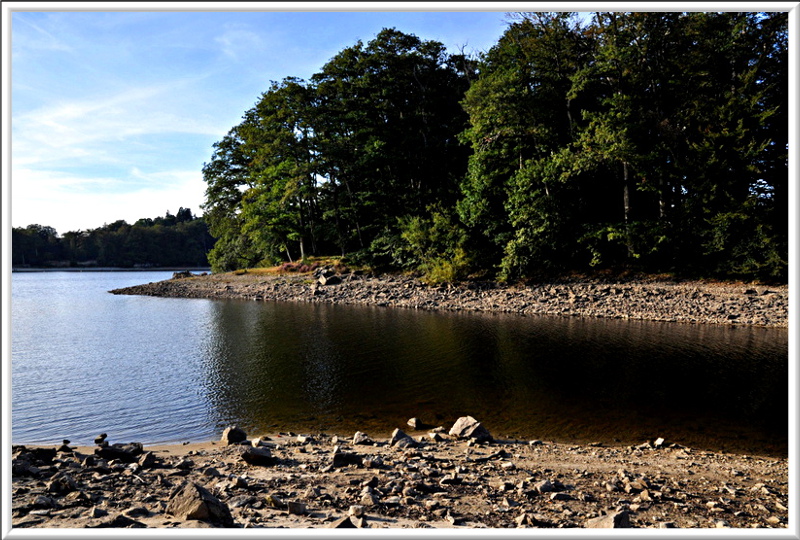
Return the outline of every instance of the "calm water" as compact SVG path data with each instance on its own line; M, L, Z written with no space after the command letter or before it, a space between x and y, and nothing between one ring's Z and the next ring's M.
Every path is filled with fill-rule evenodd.
M349 434L358 429L379 438L413 417L448 427L459 415L470 414L482 421L496 437L536 438L574 442L639 443L659 436L691 446L749 452L786 453L788 396L788 331L773 329L488 314L440 313L398 309L263 302L174 299L110 295L110 289L169 278L172 272L13 273L12 284L12 442L58 444L63 437L84 445L104 430L112 442L171 442L216 439L225 426L235 423L255 434L284 430Z

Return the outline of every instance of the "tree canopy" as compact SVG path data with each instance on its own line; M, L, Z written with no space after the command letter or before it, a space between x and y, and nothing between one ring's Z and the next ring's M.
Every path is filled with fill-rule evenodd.
M515 13L497 44L477 58L448 53L442 44L386 28L366 44L360 42L339 52L307 81L291 77L272 84L220 142L202 172L207 185L204 217L218 242L208 256L214 270L230 270L335 252L372 265L420 271L432 279L461 279L469 275L505 279L531 278L546 273L621 268L699 276L786 279L788 256L788 145L787 13L705 12L597 12L585 23L570 13Z
M195 217L189 208L180 208L175 216L168 211L163 217L138 219L132 226L122 219L95 229L70 231L60 236L54 228L37 225L12 229L12 265L16 267L41 267L56 266L63 267L86 266L117 267L167 267L208 266L207 253L215 243L203 219Z

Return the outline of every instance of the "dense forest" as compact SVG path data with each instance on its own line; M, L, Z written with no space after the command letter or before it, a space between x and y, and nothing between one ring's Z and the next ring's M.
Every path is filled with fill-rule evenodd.
M60 235L51 227L36 224L12 229L12 266L17 267L145 267L208 267L207 252L213 247L214 242L203 219L193 216L190 209L181 207L175 216L168 211L164 217L138 219L132 226L121 219L96 229L81 231L72 231Z
M508 28L493 48L476 58L448 53L442 44L386 28L365 45L360 41L338 53L307 81L292 77L273 83L220 141L202 171L207 185L203 216L217 242L208 257L215 271L272 264L319 254L338 254L372 266L417 271L434 281L475 277L515 280L555 273L624 269L691 276L786 279L788 245L788 149L787 14L730 12L601 13L584 22L569 13L519 13L509 15Z

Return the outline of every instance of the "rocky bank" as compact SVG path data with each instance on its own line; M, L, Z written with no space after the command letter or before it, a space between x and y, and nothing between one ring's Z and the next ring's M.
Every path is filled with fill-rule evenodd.
M551 315L658 321L788 327L788 286L756 286L743 284L690 281L659 282L643 281L610 282L602 281L566 281L517 286L488 282L471 282L460 284L428 285L413 277L402 275L372 275L346 271L337 273L330 269L319 269L315 273L275 275L252 273L227 273L196 276L189 273L179 273L173 279L110 291L115 294L147 295L169 297L292 301L374 305L419 309L505 312L526 315Z
M477 420L465 416L450 428L432 428L416 419L382 438L359 432L346 436L282 433L252 438L237 427L227 428L218 442L147 447L137 443L108 443L104 436L97 439L98 447L70 447L67 440L59 448L14 446L12 469L12 527L163 528L190 527L235 528L786 528L788 523L788 460L701 451L659 439L628 447L611 447L595 444L580 446L539 441L497 440Z

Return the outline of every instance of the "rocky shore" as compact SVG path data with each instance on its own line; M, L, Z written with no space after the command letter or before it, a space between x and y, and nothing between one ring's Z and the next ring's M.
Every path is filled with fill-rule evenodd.
M612 282L596 281L567 281L521 286L474 282L431 286L407 275L366 275L346 271L337 273L330 269L320 269L314 273L274 275L256 273L195 275L188 273L177 274L173 279L110 291L115 294L145 295L168 297L267 300L355 304L452 311L488 311L536 315L571 316L692 323L702 323L788 327L788 286L755 286L746 284L710 283L695 281L656 282L640 281Z
M387 436L278 433L254 438L235 426L226 429L219 441L165 446L144 446L139 443L109 443L103 433L96 447L34 447L14 446L12 467L12 527L17 528L182 528L186 527L241 528L788 528L788 460L700 451L658 438L635 446L571 445L535 440L497 440L474 418L462 417L451 428L427 426L416 418Z

